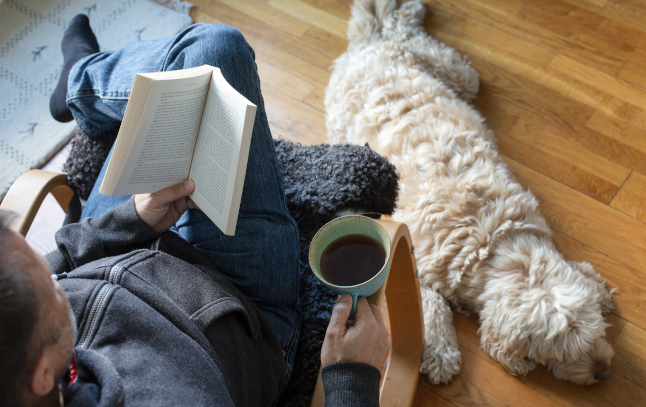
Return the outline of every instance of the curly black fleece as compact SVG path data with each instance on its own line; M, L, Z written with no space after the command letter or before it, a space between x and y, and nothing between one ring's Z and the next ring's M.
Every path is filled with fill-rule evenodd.
M77 190L81 198L87 200L98 177L102 167L117 136L118 129L103 134L102 137L93 139L87 136L79 129L71 143L71 147L70 154L63 166L63 171L68 174L68 184Z
M320 365L320 350L337 295L326 288L312 273L308 263L308 253L311 240L318 229L333 218L341 211L347 210L378 213L391 215L395 209L398 190L398 178L394 166L367 146L343 145L325 145L305 146L282 140L273 140L283 178L283 183L290 213L298 223L300 236L300 296L302 307L302 316L299 340L294 369L291 379L278 404L282 407L305 407L310 405ZM114 140L114 134L102 139L90 140L79 132L74 141L66 166L71 185L82 191L82 195L88 196Z

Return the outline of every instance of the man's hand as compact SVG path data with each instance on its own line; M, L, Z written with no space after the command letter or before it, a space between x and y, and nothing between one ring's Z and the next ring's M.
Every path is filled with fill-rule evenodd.
M348 361L364 363L381 369L387 359L391 345L388 331L385 326L380 312L377 306L368 303L364 297L359 297L356 312L354 324L349 325L348 320L352 305L352 299L350 295L344 294L339 299L333 311L329 326L328 326L321 353L321 366L342 361Z
M175 224L182 214L188 209L198 208L188 196L195 190L195 185L192 180L188 180L181 183L152 194L143 194L135 195L134 199L136 211L141 219L158 233L162 233L166 231Z

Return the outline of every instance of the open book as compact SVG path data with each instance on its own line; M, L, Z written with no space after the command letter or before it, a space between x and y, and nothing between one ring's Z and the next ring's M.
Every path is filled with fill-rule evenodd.
M218 68L204 65L196 68L164 72L137 74L132 89L110 162L100 188L102 194L111 196L153 193L188 179L194 180L196 187L190 197L225 235L234 235L245 176L256 106L235 90L224 78Z

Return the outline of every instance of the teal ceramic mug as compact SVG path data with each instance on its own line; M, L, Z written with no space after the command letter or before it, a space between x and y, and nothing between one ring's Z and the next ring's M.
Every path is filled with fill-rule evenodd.
M370 218L362 216L351 215L338 218L329 222L318 231L312 240L309 251L309 261L312 271L320 281L333 291L339 294L348 294L352 296L352 309L349 319L354 319L356 310L358 296L368 297L378 291L386 280L392 263L391 254L391 243L389 235L381 225ZM350 286L335 285L326 280L321 271L321 258L326 248L334 241L344 236L357 234L367 236L377 241L385 251L385 261L383 266L376 275L364 282Z

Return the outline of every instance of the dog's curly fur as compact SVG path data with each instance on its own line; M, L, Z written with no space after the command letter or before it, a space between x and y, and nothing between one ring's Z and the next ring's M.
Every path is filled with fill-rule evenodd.
M411 230L415 244L423 301L426 343L421 369L433 383L446 383L459 371L460 357L449 304L460 313L479 313L482 348L513 374L525 374L539 363L546 365L556 377L584 385L592 384L608 376L613 350L605 339L604 315L612 306L611 294L602 278L590 264L566 261L554 246L548 225L539 212L537 199L516 181L498 154L493 133L485 126L483 117L468 103L478 92L479 75L456 51L427 35L422 25L425 9L421 0L410 0L398 6L396 0L355 0L348 29L349 45L347 51L335 61L325 100L329 141L336 143L366 144L392 161L400 174L400 195L395 220L405 222Z

